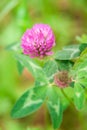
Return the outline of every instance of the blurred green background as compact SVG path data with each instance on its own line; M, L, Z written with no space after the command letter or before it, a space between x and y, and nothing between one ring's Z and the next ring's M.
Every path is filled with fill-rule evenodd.
M22 35L24 31L28 28L32 27L33 24L38 23L44 23L49 24L52 28L55 34L57 47L55 47L55 51L63 47L64 45L77 43L76 38L76 36L80 36L87 33L87 0L3 0L1 1L0 2L0 130L52 130L51 122L48 114L47 120L46 118L46 114L47 113L45 105L43 105L41 109L37 112L28 117L16 120L12 119L10 116L10 112L15 102L26 89L33 84L34 80L34 79L30 73L29 73L25 68L21 76L18 72L17 67L17 65L15 59L12 54L12 52L9 52L4 48L8 45L15 42L20 41ZM62 124L59 130L87 130L87 103L85 107L81 112L74 111L69 108L64 112L64 115Z

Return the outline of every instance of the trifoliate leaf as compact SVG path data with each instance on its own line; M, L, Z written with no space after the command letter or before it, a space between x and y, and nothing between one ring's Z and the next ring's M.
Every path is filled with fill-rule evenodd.
M40 107L43 103L46 97L46 95L47 87L43 86L45 87L37 87L31 88L22 95L15 105L12 111L11 116L14 118L21 118L26 116L34 112L40 108Z

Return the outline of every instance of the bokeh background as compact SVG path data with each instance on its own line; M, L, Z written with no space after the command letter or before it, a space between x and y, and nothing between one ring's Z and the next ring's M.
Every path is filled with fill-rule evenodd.
M17 64L14 57L13 56L12 52L7 51L5 48L8 45L12 43L19 42L24 31L28 28L32 27L33 24L38 23L45 23L50 25L55 33L56 41L57 46L54 49L55 51L62 48L65 45L78 43L80 39L76 36L80 36L87 33L87 0L1 0L0 3L0 130L52 130L51 122L45 105L42 106L41 109L32 115L25 118L15 120L10 117L10 112L13 106L16 101L25 90L32 86L34 79L30 73L25 68L21 76L20 73L19 75L17 68ZM59 130L87 130L87 103L84 108L81 112L78 112L73 110L68 107L67 109L64 113L63 121L61 126ZM83 37L87 42L87 37L83 36Z

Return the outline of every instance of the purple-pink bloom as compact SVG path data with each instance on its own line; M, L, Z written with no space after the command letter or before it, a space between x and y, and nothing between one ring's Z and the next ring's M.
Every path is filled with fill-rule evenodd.
M31 29L27 29L25 33L23 34L21 42L21 46L23 50L23 53L30 56L31 58L38 57L42 58L49 55L52 55L53 53L51 50L52 48L55 44L55 39L54 35L50 26L45 24L38 24L34 25Z

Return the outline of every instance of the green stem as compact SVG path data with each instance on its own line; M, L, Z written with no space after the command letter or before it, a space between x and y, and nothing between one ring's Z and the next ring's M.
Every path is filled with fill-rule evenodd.
M71 99L67 96L63 89L61 89L62 94L63 94L70 103L73 109L74 108L75 108L73 103Z
M45 129L47 129L49 124L49 117L47 108L45 104L44 103L45 108L44 106L45 110Z

